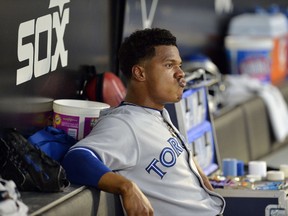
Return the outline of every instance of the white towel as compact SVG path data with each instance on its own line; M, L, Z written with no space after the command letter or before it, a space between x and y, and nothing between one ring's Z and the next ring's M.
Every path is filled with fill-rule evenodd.
M270 85L266 84L268 85L263 86L263 90L259 92L258 92L260 97L264 100L267 107L271 123L276 140L280 142L283 142L287 136L288 132L288 118L287 105L283 97L278 88L270 84Z
M246 75L228 75L226 78L228 84L227 89L225 93L225 105L234 105L242 102L246 99L254 95L259 95L263 100L267 108L273 131L276 140L280 142L284 141L288 134L288 110L287 105L279 89L270 83L264 83L259 80L250 77Z
M0 215L3 216L27 216L27 215L29 208L21 201L19 192L14 181L10 180L5 180L1 178L0 179L0 190L2 193L3 197L1 197L0 204Z

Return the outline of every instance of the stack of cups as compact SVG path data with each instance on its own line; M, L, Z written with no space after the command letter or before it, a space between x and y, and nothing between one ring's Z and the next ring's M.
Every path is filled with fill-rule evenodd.
M256 180L260 180L266 178L267 174L267 165L265 161L250 161L248 164L248 169L249 175L246 177Z
M244 162L240 160L238 160L234 158L226 158L222 160L222 163L223 175L227 177L228 176L232 177L239 176L243 176L244 174Z
M248 164L248 173L247 178L254 181L259 181L265 179L269 181L280 181L284 180L284 178L288 179L288 164L281 164L279 168L279 171L268 171L267 173L267 165L265 161L250 161ZM222 160L222 164L223 176L228 177L244 176L245 175L244 168L244 162L240 160L238 160L234 158L225 158Z
M281 170L284 174L284 177L288 179L288 164L281 164L279 170L280 168L280 172Z

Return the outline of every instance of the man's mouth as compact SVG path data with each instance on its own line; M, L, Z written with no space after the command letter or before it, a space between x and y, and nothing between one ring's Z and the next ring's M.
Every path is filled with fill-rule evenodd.
M178 82L179 86L183 88L186 86L186 82L184 78L181 78Z

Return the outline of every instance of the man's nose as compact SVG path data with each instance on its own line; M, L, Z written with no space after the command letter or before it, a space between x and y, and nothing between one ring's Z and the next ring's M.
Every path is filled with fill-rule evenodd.
M179 65L177 68L176 76L179 78L183 78L185 75L185 74L181 67Z

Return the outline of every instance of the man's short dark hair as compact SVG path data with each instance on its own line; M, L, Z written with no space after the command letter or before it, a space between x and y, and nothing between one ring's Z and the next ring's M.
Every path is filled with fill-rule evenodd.
M176 41L176 37L171 34L171 32L165 29L155 28L150 29L137 30L124 40L120 48L118 55L120 68L123 74L129 79L131 78L131 71L133 66L143 60L149 59L155 55L155 46L164 45L172 45L177 46Z

